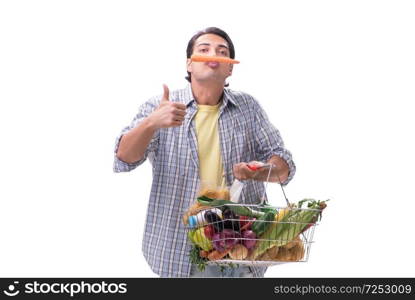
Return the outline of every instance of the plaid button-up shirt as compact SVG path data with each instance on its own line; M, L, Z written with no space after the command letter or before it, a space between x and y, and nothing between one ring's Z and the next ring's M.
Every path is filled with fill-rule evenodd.
M142 159L132 164L121 161L114 154L114 172L127 172L133 170L148 158L152 164L153 179L146 220L142 248L145 258L153 271L163 277L189 277L191 266L189 255L191 245L187 238L186 229L182 222L182 215L195 200L200 183L198 153L195 126L193 118L197 111L197 103L194 99L190 84L186 88L170 92L170 101L184 103L187 108L187 114L181 127L159 129L153 137ZM224 167L226 183L230 186L234 180L233 165L240 162L248 162L254 160L266 162L273 154L281 157L288 163L290 170L289 177L283 184L287 184L295 174L295 167L290 152L284 148L283 141L278 131L269 121L265 112L254 98L248 94L225 88L219 113L218 126L222 158ZM115 151L116 154L121 136L136 126L160 105L161 95L150 99L139 107L139 111L129 126L124 128L116 140ZM249 204L258 203L264 191L264 186L263 182L247 180L241 195L240 202ZM266 268L254 267L252 269L255 277L262 277Z

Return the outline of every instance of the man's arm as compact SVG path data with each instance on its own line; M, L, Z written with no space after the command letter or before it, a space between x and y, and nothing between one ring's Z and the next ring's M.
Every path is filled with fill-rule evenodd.
M144 158L144 154L154 135L157 129L151 117L147 117L136 127L131 130L127 133L122 136L116 155L118 159L122 160L124 162L131 164L140 160Z
M146 151L156 131L162 128L176 127L182 125L186 113L184 104L169 101L169 90L166 85L163 85L164 91L160 104L152 113L145 118L135 127L123 135L120 141L116 154L117 158L125 163L132 164L143 159Z
M285 185L289 182L294 175L296 169L290 152L284 147L284 143L279 132L270 122L264 110L262 109L257 101L253 99L255 105L254 110L255 120L254 125L255 149L255 159L264 162L271 163L277 167L271 169L270 182L278 182ZM269 169L266 168L253 171L248 168L248 162L242 162L234 166L234 174L236 178L244 180L251 179L265 181L268 175Z

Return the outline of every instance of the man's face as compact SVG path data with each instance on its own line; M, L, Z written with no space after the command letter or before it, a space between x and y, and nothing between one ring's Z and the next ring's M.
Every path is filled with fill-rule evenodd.
M192 62L189 58L187 61L187 71L191 73L191 79L201 82L219 82L224 84L227 77L229 77L232 73L232 64L213 62ZM213 34L204 34L195 41L193 49L193 54L197 55L218 56L229 57L230 55L228 43L220 36Z

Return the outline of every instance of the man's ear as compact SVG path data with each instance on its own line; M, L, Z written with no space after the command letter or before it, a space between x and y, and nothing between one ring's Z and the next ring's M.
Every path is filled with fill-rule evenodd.
M190 58L188 58L186 62L187 71L191 73L192 71L192 66L191 62L192 62Z
M230 64L229 69L229 76L233 75L232 74L233 68L233 64Z

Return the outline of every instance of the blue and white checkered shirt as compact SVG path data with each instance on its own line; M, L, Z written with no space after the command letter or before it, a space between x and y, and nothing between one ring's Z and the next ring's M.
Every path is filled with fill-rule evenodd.
M197 111L197 103L194 98L189 84L185 89L170 91L170 101L184 103L187 108L187 113L182 126L171 128L159 129L153 137L142 160L131 164L122 161L114 155L114 172L128 172L141 165L148 157L152 165L153 179L145 226L144 238L142 248L144 255L153 272L163 277L189 277L191 266L189 259L191 245L187 238L186 229L182 222L182 215L195 200L200 183L199 172L199 164L195 126L193 118ZM264 111L253 97L245 93L225 88L219 114L218 127L220 140L221 152L227 184L231 185L234 179L233 170L233 165L242 162L247 162L255 160L264 162L274 155L280 156L288 163L290 170L289 177L283 184L287 184L295 174L295 166L289 151L284 148L284 144L279 132L269 121ZM120 139L127 132L136 126L160 105L161 95L150 99L139 107L139 111L129 126L123 129L116 141L115 152L117 152ZM241 203L258 203L264 191L264 186L263 182L247 180L240 198ZM255 277L262 277L266 269L256 267L252 268Z

